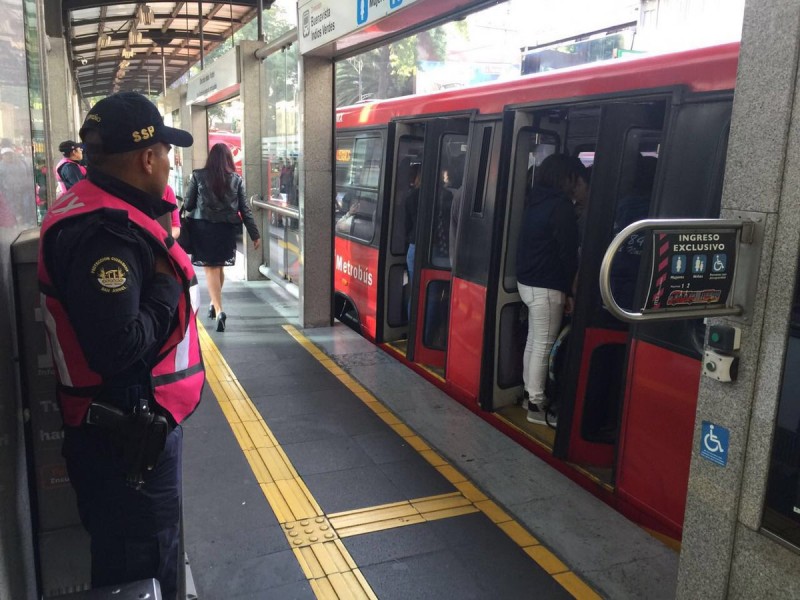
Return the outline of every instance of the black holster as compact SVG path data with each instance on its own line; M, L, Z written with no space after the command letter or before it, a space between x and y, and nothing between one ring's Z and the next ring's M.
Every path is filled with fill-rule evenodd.
M142 398L136 404L132 413L127 414L112 405L96 402L91 403L86 416L86 423L108 431L113 434L120 447L128 485L138 490L144 483L144 473L153 470L161 453L165 447L166 439L170 429L167 419L151 410L148 400Z

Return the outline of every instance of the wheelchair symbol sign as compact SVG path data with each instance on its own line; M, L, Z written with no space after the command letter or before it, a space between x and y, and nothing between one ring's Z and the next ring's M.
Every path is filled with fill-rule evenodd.
M703 421L702 424L700 444L700 455L710 461L721 466L726 466L728 453L729 441L729 430L725 428L707 421Z

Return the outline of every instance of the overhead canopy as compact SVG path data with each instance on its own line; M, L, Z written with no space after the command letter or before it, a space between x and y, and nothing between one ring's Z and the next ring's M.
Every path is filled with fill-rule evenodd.
M120 2L109 0L56 0L45 2L48 23L62 22L70 59L81 99L102 96L118 91L137 91L154 94L161 93L165 76L168 87L201 60L201 54L207 54L233 35L246 24L257 17L258 0L234 0L230 2ZM268 9L275 0L262 0L263 8Z

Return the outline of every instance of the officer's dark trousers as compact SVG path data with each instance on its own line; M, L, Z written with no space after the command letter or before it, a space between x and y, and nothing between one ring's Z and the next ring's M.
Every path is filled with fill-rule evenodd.
M63 450L70 479L77 495L80 518L91 537L92 587L97 587L152 578L159 579L164 599L174 599L176 595L180 530L182 428L178 426L169 435L164 449L154 470L144 475L145 483L139 491L127 485L120 450L106 431L87 425L77 428L66 427Z

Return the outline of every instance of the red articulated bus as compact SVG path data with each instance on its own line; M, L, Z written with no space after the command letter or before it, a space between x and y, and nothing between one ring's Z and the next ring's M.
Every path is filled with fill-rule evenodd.
M677 540L681 538L705 329L701 320L624 324L609 314L600 298L598 278L602 258L613 236L634 218L718 217L739 47L731 45L599 63L468 88L346 107L337 111L334 291L337 318L400 359L638 523ZM515 264L518 230L531 171L554 151L577 156L591 169L591 186L570 332L552 362L551 394L558 406L558 428L528 423L519 401L522 395L522 357L525 345L527 310L516 289ZM627 280L618 282L634 303L643 299L647 247ZM417 172L421 173L414 239L408 239L405 203ZM637 167L645 156L656 166L646 194L637 188ZM414 263L407 266L407 244L415 243ZM638 199L633 209L628 199L636 192Z

